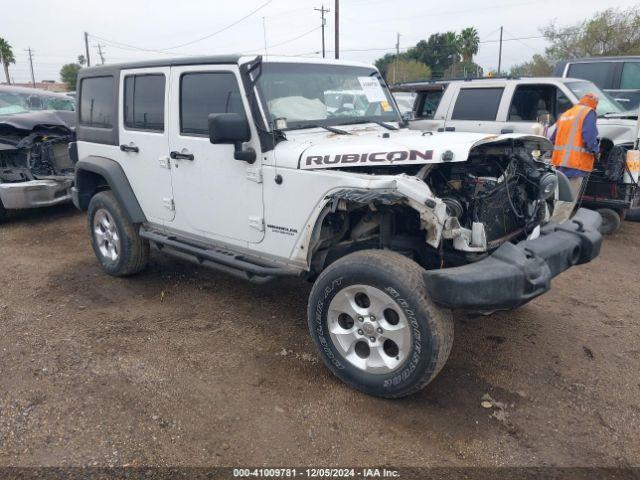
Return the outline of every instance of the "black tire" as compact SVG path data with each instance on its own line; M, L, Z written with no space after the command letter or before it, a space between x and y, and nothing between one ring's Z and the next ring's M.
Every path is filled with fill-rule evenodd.
M350 254L336 261L320 274L312 289L308 306L308 322L310 333L323 361L333 374L350 386L367 394L385 398L400 398L417 392L435 378L447 360L453 343L454 326L451 312L439 308L428 298L423 276L424 270L417 264L408 258L395 252L379 250L367 250ZM337 302L344 298L351 302L351 294L357 304L360 286L372 287L371 292L380 291L393 302L385 305L384 315L377 314L380 328L387 320L387 311L397 309L394 316L403 315L411 338L403 352L394 359L400 361L391 371L371 372L357 366L348 359L334 341L328 326L340 323L342 315L335 316L339 309L330 309L332 302L340 292ZM370 345L378 350L380 358L386 351L385 331L382 327L378 339L369 337L372 343L364 340L368 350ZM356 313L355 323L365 318L363 326L370 320L365 313L362 318ZM358 324L346 331L363 333ZM357 347L364 339L358 338L353 352L360 354Z
M635 208L628 210L625 217L625 220L630 221L636 222L640 222L640 208Z
M141 271L145 268L148 262L150 253L149 242L139 236L138 225L130 222L111 191L102 191L93 196L88 207L88 224L91 241L94 252L104 270L112 276L125 276L132 275ZM111 258L103 253L95 226L96 215L105 216L105 210L113 221L114 231L118 235L119 243L115 258Z
M622 218L620 214L616 211L612 209L604 208L602 209L598 209L598 213L602 216L602 224L599 230L602 235L610 235L618 231L620 227L622 222Z
M7 216L7 212L1 200L0 201L0 222L4 221L5 220Z

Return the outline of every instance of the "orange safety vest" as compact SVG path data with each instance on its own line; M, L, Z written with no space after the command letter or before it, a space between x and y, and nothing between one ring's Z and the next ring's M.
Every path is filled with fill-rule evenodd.
M591 172L594 165L594 155L585 148L582 132L584 121L587 115L592 109L584 105L579 104L564 112L556 123L556 132L554 150L552 158L553 165L576 169Z

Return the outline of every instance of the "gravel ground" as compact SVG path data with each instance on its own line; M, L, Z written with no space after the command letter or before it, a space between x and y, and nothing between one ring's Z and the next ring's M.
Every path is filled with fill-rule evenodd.
M83 215L68 207L25 213L0 225L0 465L27 466L117 465L230 466L238 465L303 466L395 465L400 466L624 466L640 465L640 338L637 258L640 253L640 224L627 222L619 234L606 239L600 258L590 264L572 269L555 280L552 291L518 310L485 317L456 316L456 337L451 358L437 379L419 394L399 401L378 400L350 390L332 377L318 360L307 332L305 313L309 284L294 279L258 286L156 254L149 269L132 279L115 279L102 273L90 247ZM492 398L491 409L481 407L485 394Z

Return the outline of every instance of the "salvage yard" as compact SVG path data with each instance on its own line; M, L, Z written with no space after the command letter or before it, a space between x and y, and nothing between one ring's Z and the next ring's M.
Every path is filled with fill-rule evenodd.
M293 465L498 466L508 465L617 466L638 465L640 459L640 333L637 259L640 255L640 223L625 223L620 233L605 239L601 256L589 264L568 271L555 280L553 290L517 311L484 317L456 316L453 355L436 380L420 393L404 400L388 401L368 397L344 385L319 362L306 327L306 300L311 286L295 279L257 286L155 253L150 267L142 274L126 280L104 275L90 247L83 215L70 206L22 214L0 225L0 283L0 462L4 465L245 465Z

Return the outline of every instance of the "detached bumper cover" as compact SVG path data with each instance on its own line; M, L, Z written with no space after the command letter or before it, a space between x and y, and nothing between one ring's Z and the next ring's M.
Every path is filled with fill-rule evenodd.
M9 183L0 184L0 199L6 209L24 209L50 206L70 202L71 200L71 188L73 184L73 179L62 180L45 179L47 180L34 180L25 182Z
M550 290L551 279L574 265L586 263L598 256L601 247L602 237L598 230L602 221L599 213L581 208L572 219L562 224L551 223L542 228L540 238L523 241L517 244L505 243L487 258L472 264L447 269L426 271L425 278L428 292L434 302L443 307L473 311L485 311L511 309L519 306Z

